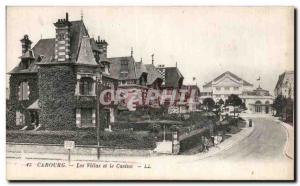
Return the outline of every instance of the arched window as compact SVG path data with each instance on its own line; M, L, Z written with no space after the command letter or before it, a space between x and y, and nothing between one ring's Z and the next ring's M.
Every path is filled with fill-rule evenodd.
M79 91L80 95L93 95L93 79L88 77L84 77L80 79L79 87Z
M262 105L261 107L262 102L260 101L256 101L255 104L255 112L259 112L258 113L262 112Z
M262 104L261 101L256 101L255 104L258 105Z
M266 101L265 104L268 105L270 104L269 101Z
M30 91L29 90L29 86L27 81L24 81L20 83L18 89L18 96L19 100L28 100L29 98Z

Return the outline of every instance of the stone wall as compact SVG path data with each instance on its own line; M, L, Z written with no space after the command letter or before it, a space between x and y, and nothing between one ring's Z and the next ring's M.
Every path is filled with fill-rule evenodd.
M76 108L75 90L76 82L76 76L74 72L73 66L69 64L63 65L41 65L39 69L38 75L39 79L39 93L40 97L39 99L40 103L41 111L39 115L39 120L42 125L47 129L51 130L72 129L76 129Z
M17 126L16 125L16 111L18 110L23 113L25 114L25 125L30 125L31 122L30 113L26 108L32 104L39 96L38 87L38 83L37 74L35 73L30 73L26 74L12 74L10 77L9 86L10 84L10 96L8 101L7 99L6 110L7 110L6 115L7 127L8 129L12 129L21 128ZM29 99L27 100L19 100L18 95L19 84L24 81L27 81L29 86L29 92L30 90Z

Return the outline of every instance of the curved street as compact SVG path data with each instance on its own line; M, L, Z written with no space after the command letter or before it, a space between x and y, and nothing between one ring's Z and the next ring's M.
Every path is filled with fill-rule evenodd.
M229 160L240 161L254 160L258 161L263 160L283 160L287 158L284 154L284 149L287 139L286 132L284 128L277 122L270 118L253 118L253 120L255 127L252 133L247 137L240 142L229 149L219 153L212 157L207 159Z
M144 178L151 178L154 176L159 176L163 179L184 179L182 178L213 180L216 179L220 180L225 179L252 179L256 180L263 179L271 180L290 179L294 177L293 161L285 156L284 151L287 139L285 128L279 123L270 118L253 118L254 128L251 134L235 144L230 148L207 158L199 159L200 154L190 155L180 155L174 156L166 155L146 157L142 156L101 156L101 160L96 160L96 156L87 155L79 156L72 156L72 160L71 164L62 170L77 172L73 175L84 174L92 174L96 170L99 175L102 173L109 173L110 176L115 174L118 169L89 169L78 168L79 165L93 163L104 164L108 163L114 165L129 165L135 168L130 169L124 169L121 175L132 175L128 177L137 179ZM27 171L26 166L30 165L44 173L43 175L49 175L49 171L52 170L51 176L61 177L62 175L58 169L48 169L37 167L39 164L48 163L66 162L67 154L57 154L53 153L41 154L28 153L24 152L18 153L10 152L11 157L7 159L8 171L22 170ZM178 174L173 174L175 169ZM191 172L196 173L198 174L191 174Z

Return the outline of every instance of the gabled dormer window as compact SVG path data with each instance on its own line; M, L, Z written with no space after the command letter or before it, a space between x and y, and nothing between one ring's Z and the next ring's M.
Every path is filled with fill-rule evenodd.
M128 65L128 61L126 60L122 60L121 63L121 72L128 72L129 70Z
M44 55L39 55L37 59L37 62L41 62L44 57Z
M110 65L109 64L105 64L104 71L106 74L110 74Z
M29 67L29 60L26 60L22 62L22 65L23 69L28 69Z

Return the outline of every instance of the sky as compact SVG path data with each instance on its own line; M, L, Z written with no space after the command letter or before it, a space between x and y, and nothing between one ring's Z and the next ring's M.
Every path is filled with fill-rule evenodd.
M226 71L230 71L257 87L258 83L257 78L261 77L260 86L273 93L279 75L287 70L294 70L294 64L293 9L288 7L168 7L94 7L7 7L6 16L7 20L6 24L7 64L7 72L19 63L19 57L21 53L21 46L20 39L27 33L35 45L40 38L55 38L55 31L54 22L65 17L65 13L69 12L69 20L80 20L82 15L85 24L91 37L105 39L108 43L108 57L130 56L131 46L133 50L133 55L137 62L142 58L145 64L151 64L151 54L154 54L154 61L155 65L175 66L176 62L179 69L184 77L184 84L197 84L201 90L203 85ZM192 81L194 76L197 81Z

